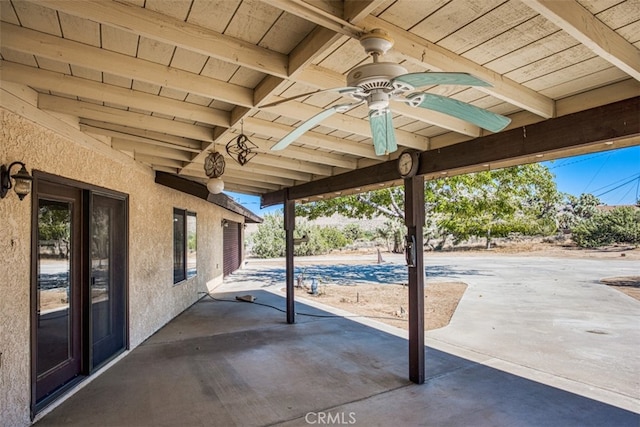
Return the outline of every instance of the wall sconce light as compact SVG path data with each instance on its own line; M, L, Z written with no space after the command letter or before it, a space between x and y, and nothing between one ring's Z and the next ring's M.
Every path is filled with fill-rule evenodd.
M228 220L224 219L222 219L221 224L222 227L227 228L228 228L229 225Z
M0 166L0 198L4 198L6 195L9 189L14 188L14 190L17 194L20 200L23 200L30 192L33 178L27 171L24 163L17 161L10 164L8 168L3 165ZM21 169L15 174L11 175L11 169L16 165L22 165ZM12 177L16 184L12 184L11 179Z

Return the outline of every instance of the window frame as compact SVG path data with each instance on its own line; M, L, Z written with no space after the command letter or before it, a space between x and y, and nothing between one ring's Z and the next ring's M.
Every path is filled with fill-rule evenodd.
M197 213L186 209L173 208L173 238L172 242L173 248L173 284L176 285L189 280L197 276ZM190 260L189 253L190 225L193 221L194 248L193 255ZM176 246L177 241L181 243L180 247ZM190 265L193 265L192 271L190 271ZM181 221L181 227L177 225Z

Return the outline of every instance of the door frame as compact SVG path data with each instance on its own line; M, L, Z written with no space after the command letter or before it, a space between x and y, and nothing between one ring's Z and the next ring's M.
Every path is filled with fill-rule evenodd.
M31 393L30 414L32 419L46 407L73 388L105 364L123 352L130 349L129 318L129 200L128 194L36 170L33 171L31 218L30 303L30 383ZM71 274L78 274L80 281L81 312L80 321L81 360L80 375L59 388L49 396L37 402L36 389L37 371L36 360L37 336L36 332L37 312L37 296L38 218L39 200L38 193L40 182L65 185L80 190L80 209L79 264L75 267L80 270ZM89 289L91 269L89 264L91 259L90 248L90 231L91 197L92 193L99 195L120 200L124 203L124 222L123 226L124 240L124 318L124 345L122 350L118 351L100 365L92 368L91 357L91 305Z

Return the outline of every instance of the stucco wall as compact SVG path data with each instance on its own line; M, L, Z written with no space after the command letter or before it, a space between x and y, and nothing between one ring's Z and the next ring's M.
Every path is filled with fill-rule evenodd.
M7 164L16 160L24 162L29 171L38 170L129 194L129 335L131 348L137 346L154 332L198 299L200 292L222 281L222 217L241 222L242 217L199 199L154 183L154 175L149 169L122 155L110 156L61 136L7 110L0 108L0 163ZM0 270L0 418L0 425L29 425L30 385L30 352L29 333L31 205L34 199L30 194L21 203L12 189L5 199L0 200L0 251L3 255L3 266ZM191 210L197 213L197 276L179 285L173 285L173 207Z

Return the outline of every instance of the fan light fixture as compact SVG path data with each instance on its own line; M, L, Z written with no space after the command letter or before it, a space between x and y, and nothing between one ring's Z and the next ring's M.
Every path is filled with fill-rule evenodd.
M10 164L8 168L3 165L0 168L0 198L4 198L6 195L9 189L13 188L21 201L30 193L33 178L27 171L24 163L17 161ZM16 165L22 165L21 169L15 174L11 175L11 169ZM15 180L15 184L12 184L11 179Z
M419 89L425 87L440 85L453 85L475 87L491 86L488 82L464 72L410 72L400 64L380 61L381 57L393 46L393 39L384 30L374 29L361 37L360 42L364 50L371 58L373 62L362 64L352 69L346 76L347 86L305 93L260 106L266 108L322 92L331 92L352 98L353 102L331 106L305 121L271 147L272 151L283 150L304 133L318 125L327 118L336 113L344 113L365 104L369 111L368 115L375 154L380 156L390 154L398 149L392 118L391 101L402 103L413 108L421 108L435 111L455 117L492 132L499 132L511 122L509 118L458 100Z

